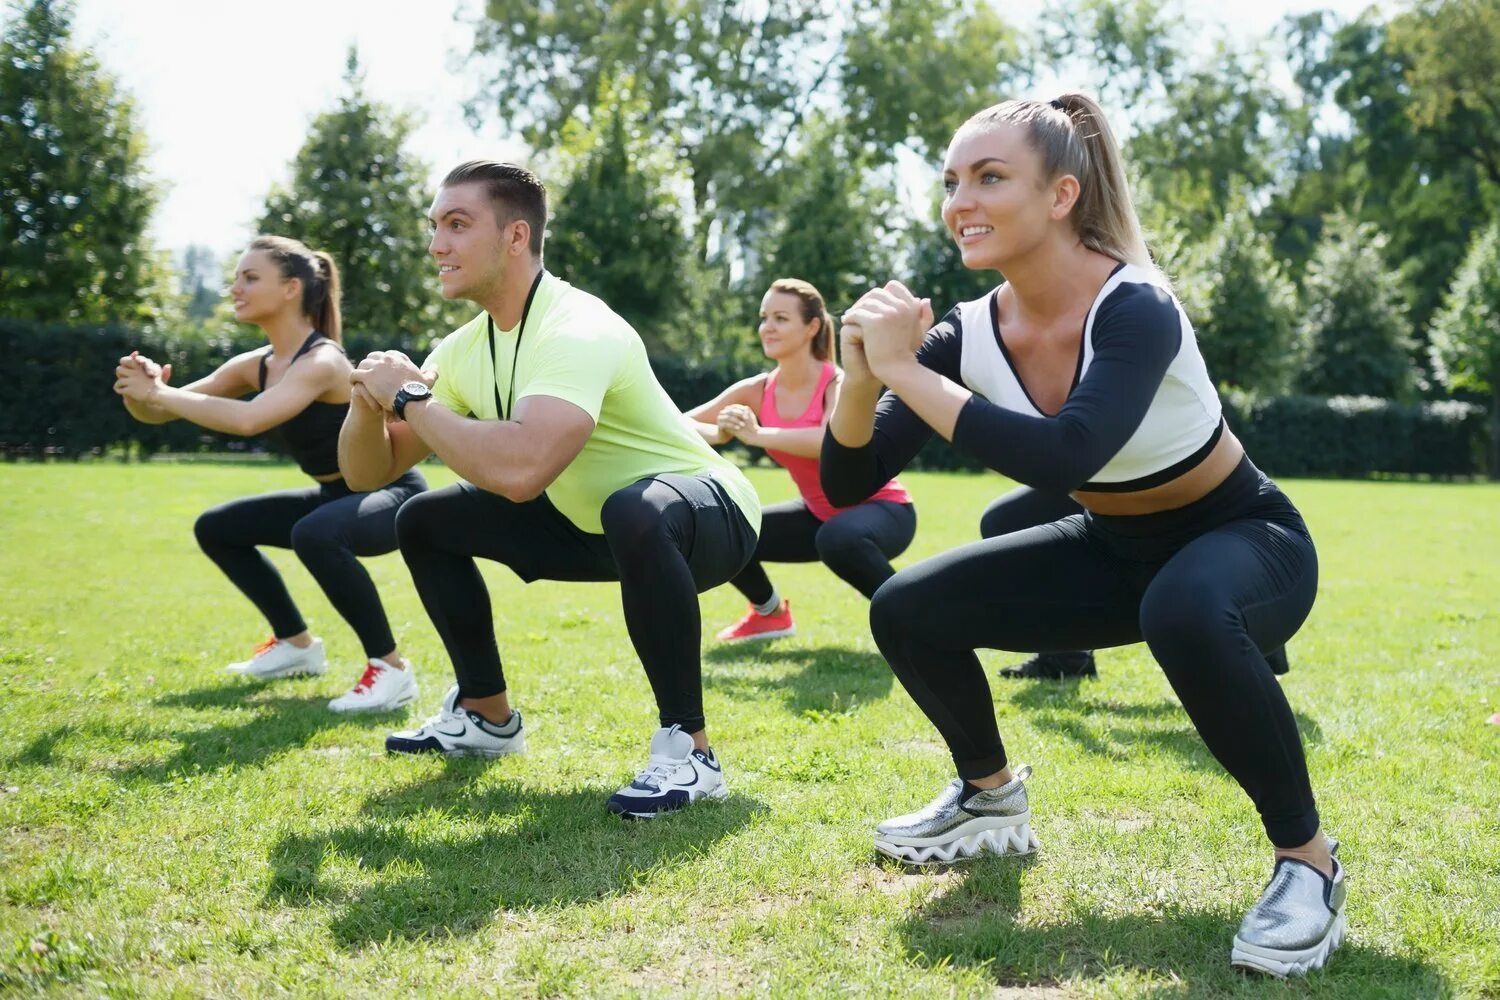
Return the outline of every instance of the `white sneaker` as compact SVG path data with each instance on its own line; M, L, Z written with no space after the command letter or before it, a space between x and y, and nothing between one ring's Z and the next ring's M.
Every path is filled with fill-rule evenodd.
M388 752L412 754L434 752L450 756L495 757L525 752L525 736L520 712L513 710L511 718L502 726L491 723L478 714L457 705L459 692L458 685L453 685L446 694L439 712L416 729L395 732L386 737L385 745Z
M625 818L648 819L704 799L724 799L728 794L721 767L713 751L696 750L691 736L678 725L657 730L652 737L647 765L631 783L613 794L606 804L610 811Z
M289 642L272 637L257 647L251 660L230 664L226 668L229 672L242 674L260 679L270 679L302 675L321 675L326 669L324 646L321 639L314 637L307 648L296 647Z
M405 670L377 658L371 658L362 676L349 692L329 702L328 708L337 713L393 710L414 701L419 691L409 663Z

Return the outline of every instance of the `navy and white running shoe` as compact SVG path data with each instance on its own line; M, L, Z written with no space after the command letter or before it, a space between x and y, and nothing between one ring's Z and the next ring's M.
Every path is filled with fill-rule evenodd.
M440 711L417 728L393 733L386 737L386 751L393 753L439 753L449 756L495 757L525 752L525 736L520 712L513 710L511 718L502 725L497 725L458 705L459 686L453 685L445 696Z
M692 737L678 725L657 730L651 740L647 765L630 784L622 788L609 798L606 808L623 818L650 819L662 813L676 810L704 799L723 799L728 793L720 765L712 750L699 750L694 747Z

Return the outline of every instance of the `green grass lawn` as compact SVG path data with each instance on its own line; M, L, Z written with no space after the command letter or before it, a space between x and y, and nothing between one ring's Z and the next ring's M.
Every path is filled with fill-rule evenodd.
M874 859L872 824L925 802L951 775L951 761L872 645L864 600L818 565L771 568L794 605L800 635L762 648L706 648L708 730L726 767L731 798L651 823L625 824L604 812L604 798L643 764L655 708L623 627L614 585L520 584L506 569L486 564L513 699L527 715L530 755L488 763L386 758L384 732L433 712L452 675L397 554L368 561L423 690L410 712L349 719L324 710L359 674L360 647L289 551L272 554L329 653L329 675L260 685L222 672L267 632L252 608L196 549L190 527L199 510L234 496L301 484L290 466L0 465L0 992L105 995L736 993L1043 997L1500 996L1500 728L1484 724L1500 703L1500 488L1489 485L1315 482L1284 483L1307 515L1322 557L1322 590L1284 682L1303 732L1326 829L1341 838L1349 876L1349 937L1327 970L1291 984L1244 977L1227 967L1230 937L1271 870L1255 811L1207 753L1143 646L1103 652L1100 680L1078 684L994 683L995 707L1013 759L1035 766L1030 792L1041 852L928 874ZM995 476L909 475L921 525L903 565L975 537L980 510L1007 485ZM742 600L727 586L702 597L705 637L741 614ZM784 473L752 472L767 503L791 495Z

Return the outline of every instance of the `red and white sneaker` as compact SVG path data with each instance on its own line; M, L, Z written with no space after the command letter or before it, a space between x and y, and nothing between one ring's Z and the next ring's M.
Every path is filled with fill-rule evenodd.
M735 624L720 631L716 637L719 641L733 642L795 636L796 630L790 610L789 600L783 600L779 609L771 614L763 615L757 612L753 606L749 608L745 616Z
M418 690L410 665L404 670L378 658L371 658L360 679L348 693L330 701L327 708L338 713L394 710L409 703L417 697Z

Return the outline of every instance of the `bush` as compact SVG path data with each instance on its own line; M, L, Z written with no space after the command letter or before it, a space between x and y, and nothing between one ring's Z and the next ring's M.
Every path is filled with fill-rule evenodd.
M182 420L156 426L134 422L110 388L116 360L134 348L174 367L174 384L185 384L204 375L235 354L264 343L254 330L215 339L199 335L143 334L122 326L68 327L0 319L0 353L19 360L20 378L11 380L0 416L0 456L75 457L120 447L137 453L243 451L260 447L259 442L209 432ZM1255 397L1230 391L1225 398L1226 416L1257 464L1271 474L1289 476L1360 476L1375 473L1415 474L1445 477L1478 475L1484 471L1485 411L1480 405L1449 401L1407 404L1366 397ZM695 365L671 355L651 359L659 381L680 409L698 405L749 372L729 359ZM912 465L927 470L979 470L979 464L935 435ZM360 332L345 347L354 360L375 349L401 349L420 362L430 345Z
M1482 473L1486 429L1484 408L1473 404L1450 401L1405 404L1364 396L1309 397L1289 396L1258 400L1231 392L1224 399L1227 420L1257 465L1272 475L1353 477L1379 473L1412 474L1440 477L1474 476Z

